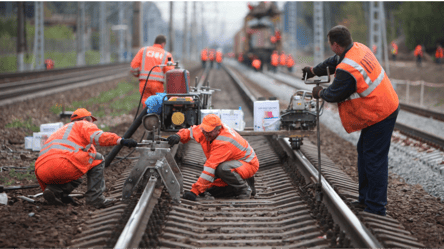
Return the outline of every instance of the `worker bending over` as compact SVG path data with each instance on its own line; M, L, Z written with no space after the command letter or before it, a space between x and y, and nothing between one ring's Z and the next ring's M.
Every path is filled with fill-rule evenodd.
M158 35L155 39L154 46L145 47L141 48L133 59L131 63L131 71L134 76L139 78L139 91L142 96L141 104L144 104L147 98L152 95L156 94L158 92L164 92L164 87L165 73L170 70L174 68L174 66L170 66L156 67L153 70L153 66L164 65L168 62L168 58L171 58L171 62L174 63L172 55L168 52L164 50L166 42L166 37L163 35ZM147 83L146 81L149 73L152 68L152 71L149 77Z
M94 145L107 146L113 146L119 144L130 147L137 147L137 142L131 139L123 139L114 133L104 132L97 127L93 122L97 120L90 112L83 108L81 108L72 113L71 122L54 132L43 145L38 158L35 164L35 173L38 181L43 191L43 196L48 203L58 205L56 204L71 203L76 204L68 195L83 182L81 178L85 173L87 176L87 190L85 194L86 204L90 205L96 208L100 208L108 206L115 201L112 199L106 199L103 194L105 188L103 156L95 150Z
M399 100L386 73L370 49L361 43L353 42L350 32L346 27L339 25L332 28L327 35L331 49L336 55L331 57L314 67L306 67L302 69L303 77L312 78L310 77L327 75L327 66L331 74L335 73L334 81L328 88L324 89L320 86L314 87L312 93L314 98L321 98L326 101L338 103L339 114L343 126L348 133L362 131L357 145L358 157L359 201L351 204L359 208L363 207L364 211L380 215L386 215L388 177L388 156L392 134L399 110Z
M215 197L222 197L217 195L222 193L227 197L225 194L231 191L232 196L235 196L240 199L249 199L251 195L255 195L254 180L253 176L257 171L259 167L259 162L253 149L246 140L239 135L235 130L223 124L218 116L214 114L210 114L204 117L201 124L193 126L188 129L182 129L175 134L167 138L168 141L171 146L180 142L186 143L193 139L201 145L207 159L203 167L203 171L196 183L193 184L190 192L186 191L182 197L189 200L195 201L197 196L207 191Z

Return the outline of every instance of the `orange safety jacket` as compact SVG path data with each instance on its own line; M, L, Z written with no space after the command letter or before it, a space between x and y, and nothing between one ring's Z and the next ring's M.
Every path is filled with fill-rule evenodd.
M49 59L46 59L45 61L46 69L52 69L54 68L54 64L53 60Z
M355 42L352 48L346 53L344 58L340 64L336 67L336 70L340 69L348 72L356 79L357 91L347 98L345 101L338 103L338 108L341 121L346 131L349 133L363 129L383 120L393 113L398 108L399 100L397 95L388 77L383 69L370 49L361 43Z
M221 63L223 58L222 52L218 51L216 53L216 61L217 63Z
M205 49L203 49L201 53L201 60L203 61L207 61L208 57L208 51Z
M214 61L215 59L215 51L214 50L210 50L209 55L209 59L210 61Z
M197 195L204 192L210 187L215 186L228 186L221 179L214 180L216 169L221 163L234 160L240 161L247 167L241 167L234 169L244 180L251 177L256 173L259 168L259 162L253 149L246 140L239 135L235 130L223 124L219 136L212 141L211 143L207 141L199 125L193 126L187 129L182 129L177 133L181 138L181 143L187 143L192 139L201 144L204 153L207 159L203 167L203 170L197 182L192 185L191 191Z
M423 56L422 47L421 45L417 45L414 51L414 56L421 56L421 57Z
M443 53L443 48L439 47L441 48L437 48L435 55L436 58L443 58L444 54Z
M258 70L260 69L261 65L261 61L258 59L254 59L252 62L252 66Z
M286 63L287 67L289 67L289 68L294 66L295 63L291 55L288 55Z
M238 55L238 60L239 62L243 62L243 55L241 54Z
M107 146L111 146L116 145L120 137L114 133L104 132L98 128L95 124L87 121L75 121L67 124L53 133L43 145L38 158L35 163L35 174L43 191L47 184L63 184L79 178L91 169L101 163L103 158L96 150L94 145ZM65 159L70 162L69 164L59 163L61 159Z
M175 63L174 62L172 55L168 52L163 49L160 44L155 44L150 47L144 47L140 49L134 58L131 63L131 71L135 77L138 77L140 81L144 83L147 77L149 72L154 66L168 63L167 62L167 58L171 58L171 62ZM163 83L165 78L165 73L170 70L174 68L174 66L167 67L157 67L153 69L148 80L151 81L158 81Z
M397 55L398 51L398 47L397 44L393 43L392 44L392 54Z
M279 55L277 53L273 53L271 56L271 65L276 66L278 66L279 62Z
M279 63L281 66L285 66L286 64L286 56L283 52L280 56Z

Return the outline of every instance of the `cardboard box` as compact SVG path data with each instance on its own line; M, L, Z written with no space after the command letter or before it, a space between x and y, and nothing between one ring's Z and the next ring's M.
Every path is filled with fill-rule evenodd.
M33 137L31 136L26 136L25 139L25 149L32 149Z
M221 115L220 117L222 122L231 128L232 128L239 131L243 131L245 126L244 118L244 114L242 110L221 109Z
M40 151L43 145L52 133L42 132L34 132L33 134L32 151Z
M58 122L56 123L41 124L40 127L40 132L47 132L52 133L56 131L60 128L63 127L63 123L61 122Z
M203 109L205 110L201 110L201 118L200 122L201 124L203 119L206 115L211 114L216 114L219 118L221 117L220 110L221 109Z
M254 104L254 131L265 131L264 126L263 128L264 120L264 119L268 118L279 118L280 112L279 105L279 101L277 100L266 100L264 101L255 101Z

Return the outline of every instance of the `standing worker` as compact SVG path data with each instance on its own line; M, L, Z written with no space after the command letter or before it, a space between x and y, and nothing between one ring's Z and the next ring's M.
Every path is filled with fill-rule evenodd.
M286 65L286 56L284 52L285 51L282 51L280 56L279 61L280 66L281 66L285 67Z
M209 49L205 48L201 51L201 56L202 66L205 70L206 64L207 59L208 61L208 50Z
M214 49L210 49L209 55L210 65L210 69L213 68L213 63L215 59L216 54Z
M274 50L271 56L271 63L273 72L276 73L277 71L277 67L279 63L279 56L277 51L275 50Z
M388 176L388 155L391 141L391 137L399 110L399 102L398 97L388 77L380 64L370 49L363 44L353 41L348 29L341 24L332 28L327 35L331 49L336 55L331 57L314 67L306 67L302 69L303 76L308 78L327 75L327 66L331 74L335 73L334 81L328 88L324 89L320 86L314 87L312 93L314 98L321 98L328 102L338 103L339 115L345 130L349 133L361 130L360 138L357 144L358 160L359 192L359 201L351 204L358 208L363 208L367 212L386 216Z
M45 67L46 70L50 70L54 68L54 63L52 59L49 58L44 61Z
M243 61L243 54L244 53L240 52L237 59L238 59L238 62L242 63Z
M421 67L423 54L422 47L420 44L418 45L417 45L414 51L414 55L416 58L416 62L418 67Z
M168 58L171 58L171 62L174 63L172 55L168 52L164 50L166 42L166 37L163 35L158 35L155 39L153 46L144 47L140 49L134 58L131 63L131 71L135 77L139 77L139 91L142 96L141 102L145 107L145 102L148 97L157 93L158 92L164 92L164 87L165 73L175 67L173 66L154 67L160 65L164 65L168 62ZM150 70L152 70L147 82L146 81Z
M43 191L43 196L48 203L56 205L66 203L70 203L77 204L68 196L72 191L82 183L82 175L87 174L87 190L85 194L86 204L90 205L96 208L100 208L108 206L115 201L112 199L106 199L103 194L105 188L103 156L95 150L94 145L107 146L113 146L119 144L130 147L137 147L137 142L131 139L123 139L114 133L104 132L97 127L93 122L97 120L90 112L81 107L72 113L71 122L54 132L43 145L38 158L35 163L35 173L38 181Z
M376 56L377 50L377 46L375 43L372 47L372 51L374 55L375 54Z
M254 71L259 72L261 67L261 63L262 64L260 60L256 57L255 56L252 62L252 67L256 70Z
M190 192L186 191L183 196L183 198L194 201L199 194L204 193L207 189L210 194L217 198L214 193L221 193L222 188L226 190L231 190L232 194L239 199L249 199L251 195L255 196L254 180L254 176L259 168L259 162L253 149L246 140L239 135L235 130L222 123L219 117L214 114L209 114L203 118L202 123L191 127L187 129L182 129L175 134L167 138L168 142L171 146L180 142L186 143L193 139L201 145L207 159L203 167L203 171L195 184L193 184Z
M443 58L443 49L441 45L439 43L437 46L437 49L435 53L436 62L439 66L441 63L441 58Z
M293 71L293 67L295 63L293 59L291 54L288 54L286 62L286 66L287 66L289 72L292 72Z
M220 67L221 62L222 64L223 56L222 52L219 48L216 53L216 63L217 61L216 68L219 69Z
M397 44L393 41L391 43L392 50L391 50L393 61L396 61L396 57L398 52L398 48Z

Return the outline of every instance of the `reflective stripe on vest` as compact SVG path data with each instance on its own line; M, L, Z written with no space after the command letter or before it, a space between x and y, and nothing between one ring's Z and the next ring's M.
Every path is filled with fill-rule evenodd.
M203 170L211 174L215 175L215 169L214 169L210 167L204 166L204 169Z
M148 75L149 73L150 72L145 70L145 63L147 51L148 47L145 47L143 52L142 65L139 77L139 80L146 80L146 79ZM157 81L164 82L164 80L165 74L162 72L151 72L150 77L149 76L148 80L153 80ZM167 51L165 51L163 55L163 60L161 64L165 64L167 56ZM154 57L157 58L161 55L160 54L159 52L155 52ZM153 51L148 51L151 52Z
M70 123L67 127L63 135L62 139L57 139L53 140L47 144L43 145L46 146L40 151L39 156L41 156L49 151L49 150L54 149L66 150L70 152L76 152L84 148L68 140L68 138L70 134L73 127L74 123ZM72 149L65 146L70 146L75 148L76 149Z
M230 137L222 136L218 136L216 139L216 140L229 142L230 143L234 145L235 147L241 151L246 152L245 156L238 160L246 161L244 162L249 162L254 159L255 155L255 152L247 142L248 146L249 147L245 147L240 144L234 139Z
M195 140L193 136L193 128L191 128L193 127L189 128L190 132L190 138L194 140Z
M356 69L362 76L365 82L369 87L364 91L361 93L354 92L347 100L355 99L358 98L362 97L366 97L381 83L384 78L385 72L383 68L381 66L381 71L378 77L373 81L370 78L367 74L363 67L354 61L350 59L346 58L345 57L341 63L347 64L348 65Z
M202 178L210 182L213 182L214 181L214 177L209 176L208 174L202 173L201 172L200 178Z

